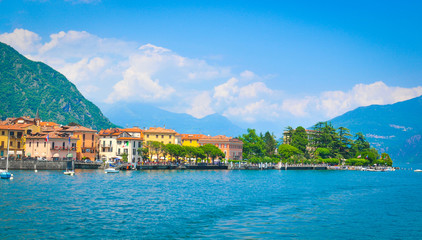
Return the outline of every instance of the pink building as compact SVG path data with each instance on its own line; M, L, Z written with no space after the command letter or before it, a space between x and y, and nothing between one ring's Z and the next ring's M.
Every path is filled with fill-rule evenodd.
M49 133L37 133L33 135L26 138L26 153L32 157L45 159L48 160L67 160L68 154L71 154L72 159L76 160L76 144L79 138L71 136L69 133L51 132Z
M219 136L211 137L204 137L199 139L198 142L200 146L202 146L206 144L212 144L219 148L225 155L225 159L228 160L228 159L235 160L242 160L243 146L243 142L240 140L235 138L229 137L227 137L223 135L217 135Z

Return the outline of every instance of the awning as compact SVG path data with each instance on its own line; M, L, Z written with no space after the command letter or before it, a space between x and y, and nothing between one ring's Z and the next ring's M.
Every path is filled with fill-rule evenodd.
M56 153L52 156L55 158L57 158L61 156L57 153Z
M31 156L31 153L27 153L27 156Z
M17 151L16 154L21 155L24 153L21 151Z
M15 153L15 151L10 151L9 149L9 155L14 155Z
M68 158L73 158L73 154L70 153L65 156Z

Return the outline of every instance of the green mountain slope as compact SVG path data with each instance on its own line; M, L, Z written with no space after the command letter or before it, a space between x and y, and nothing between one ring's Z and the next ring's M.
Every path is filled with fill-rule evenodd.
M25 115L34 117L36 113L37 109L39 109L40 118L44 121L54 121L61 124L67 124L70 122L75 122L87 127L96 129L107 128L114 126L102 113L98 107L84 97L78 90L75 85L70 82L60 73L43 63L31 61L6 44L0 42L0 118L4 119L7 117L16 117Z
M389 105L374 105L366 107L361 107L330 120L335 127L343 126L349 128L354 133L360 132L364 133L367 139L374 147L383 152L388 152L395 161L399 163L403 163L422 164L422 96L416 98L401 102Z

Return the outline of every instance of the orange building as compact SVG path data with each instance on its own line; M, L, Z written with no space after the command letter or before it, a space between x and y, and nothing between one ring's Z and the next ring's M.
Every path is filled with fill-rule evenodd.
M72 136L78 138L76 149L76 160L88 159L94 161L97 157L97 150L98 136L97 131L89 128L77 125L79 126L62 126L60 132L66 132L71 133Z

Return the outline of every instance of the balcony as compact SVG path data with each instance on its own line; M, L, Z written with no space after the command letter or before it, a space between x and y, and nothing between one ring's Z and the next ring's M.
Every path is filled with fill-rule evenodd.
M50 150L65 150L76 151L76 147L69 147L65 146L67 147L57 146L53 146L55 147L51 147Z

